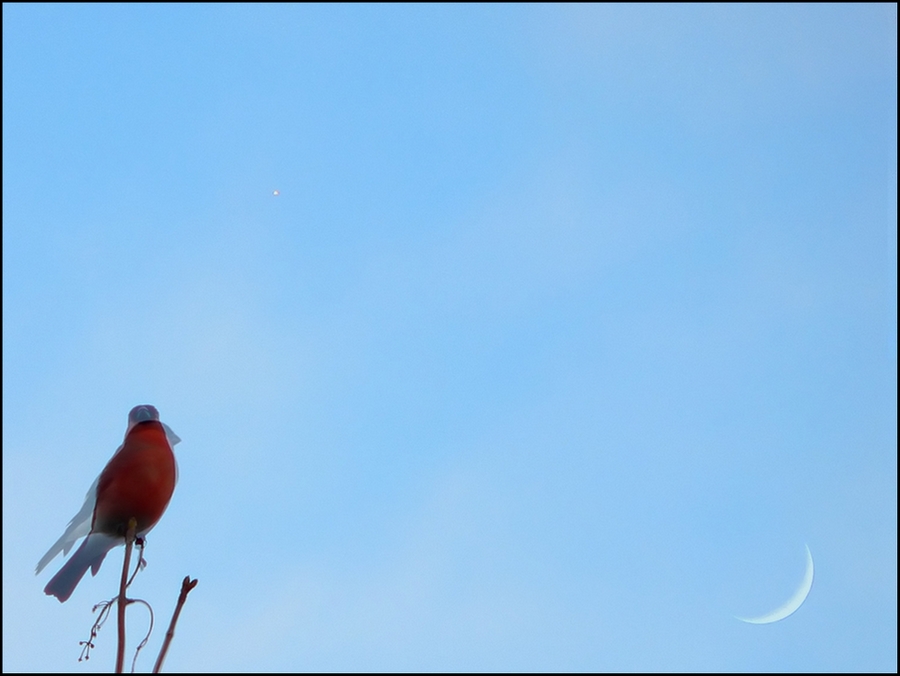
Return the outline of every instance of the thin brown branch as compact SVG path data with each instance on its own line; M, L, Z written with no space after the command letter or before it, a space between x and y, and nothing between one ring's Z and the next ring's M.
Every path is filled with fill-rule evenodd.
M140 652L147 644L152 633L154 625L154 615L153 610L149 603L142 599L129 599L128 604L143 604L148 610L150 620L147 632L141 642L135 650L132 662L131 671L133 673L135 672L136 662Z
M186 576L183 581L179 597L173 615L157 660L153 670L154 674L159 673L174 635L175 627L182 609L186 601L188 593L197 585L198 579L191 580L189 576Z
M105 601L93 606L92 613L99 609L100 612L91 629L90 638L86 641L80 641L79 644L83 646L81 655L78 661L89 660L90 656L90 651L95 648L94 640L98 637L99 631L110 615L110 609L115 602L115 598L110 601Z
M125 538L125 550L124 563L120 583L120 590L118 598L118 641L115 673L123 673L125 646L125 609L127 602L125 595L128 579L128 575L133 544L135 539L135 533L137 524L136 520L133 516L128 523L128 527Z

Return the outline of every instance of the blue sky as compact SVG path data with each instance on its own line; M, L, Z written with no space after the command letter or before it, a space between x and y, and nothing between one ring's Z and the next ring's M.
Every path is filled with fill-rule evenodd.
M115 593L121 549L63 605L41 594L52 569L35 578L34 564L59 535L122 436L130 407L151 402L179 436L180 481L167 514L149 537L149 566L131 589L156 609L157 630L138 667L149 671L183 576L198 577L166 665L169 671L382 670L897 670L897 18L895 5L763 6L72 6L3 5L3 669L83 672L76 660L96 602ZM754 627L733 618L763 614L788 600L803 578L807 543L817 566L807 603L780 623ZM89 667L111 669L116 631L105 626ZM146 617L133 610L130 636L142 634Z

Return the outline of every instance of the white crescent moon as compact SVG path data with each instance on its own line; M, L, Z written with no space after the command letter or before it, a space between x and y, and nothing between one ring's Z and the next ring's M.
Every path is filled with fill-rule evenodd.
M813 559L808 545L806 545L807 563L806 571L803 579L799 587L792 597L783 605L767 614L753 618L749 618L735 617L744 622L755 624L766 624L775 622L784 619L794 613L805 601L812 587L814 575L814 568Z

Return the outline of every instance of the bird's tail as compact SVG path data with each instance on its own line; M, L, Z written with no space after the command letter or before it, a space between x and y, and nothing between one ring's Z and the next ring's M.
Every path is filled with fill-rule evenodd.
M114 537L101 533L91 533L53 578L49 581L44 590L45 594L57 597L60 602L65 602L69 598L80 581L90 567L92 574L96 575L107 553L116 546L124 542L124 538Z

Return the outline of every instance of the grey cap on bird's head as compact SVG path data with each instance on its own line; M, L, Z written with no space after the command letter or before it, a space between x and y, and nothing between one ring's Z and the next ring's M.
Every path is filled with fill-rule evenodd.
M129 412L129 423L134 423L148 421L159 421L159 411L152 405L146 404L136 406Z

